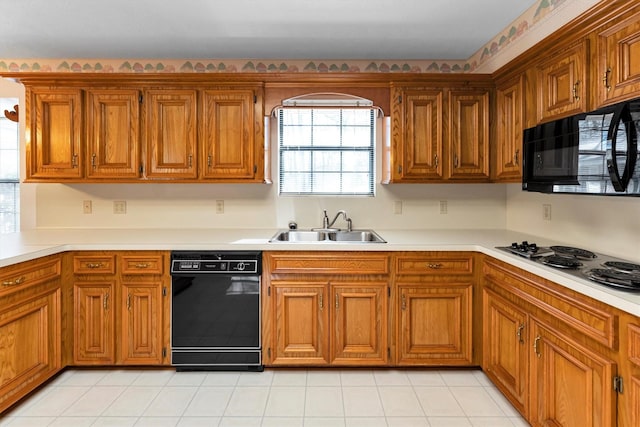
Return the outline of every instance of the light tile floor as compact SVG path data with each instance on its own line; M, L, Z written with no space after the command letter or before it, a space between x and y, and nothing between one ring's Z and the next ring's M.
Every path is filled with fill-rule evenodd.
M158 370L68 369L19 405L0 417L0 426L104 426L124 427L129 426L230 426L379 427L431 426L436 427L471 426L488 427L529 426L480 370L279 370L266 370L262 373L242 372L176 372L172 369Z

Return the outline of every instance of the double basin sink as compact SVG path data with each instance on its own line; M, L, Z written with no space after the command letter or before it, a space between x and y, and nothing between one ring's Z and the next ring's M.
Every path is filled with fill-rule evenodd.
M346 231L335 229L320 229L318 230L288 230L280 231L271 238L269 242L306 243L317 243L321 242L340 243L386 243L386 241L373 230L356 230Z

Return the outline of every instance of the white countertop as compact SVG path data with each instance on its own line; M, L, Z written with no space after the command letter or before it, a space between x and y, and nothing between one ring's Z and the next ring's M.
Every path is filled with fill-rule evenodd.
M306 250L389 251L477 251L496 258L637 316L640 316L640 294L616 290L540 264L530 260L495 249L496 246L506 246L513 242L527 240L542 246L558 244L570 245L570 242L557 242L522 233L505 230L479 229L459 230L376 230L388 243L269 243L269 239L276 233L276 229L40 229L24 232L0 235L0 267L70 250Z

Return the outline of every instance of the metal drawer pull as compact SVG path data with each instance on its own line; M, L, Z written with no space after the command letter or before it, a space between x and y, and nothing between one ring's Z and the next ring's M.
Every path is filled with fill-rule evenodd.
M323 294L320 294L319 297L319 307L321 311L323 308Z
M7 281L3 281L2 284L4 286L14 286L22 284L27 279L23 276L14 280Z
M443 264L439 263L430 263L426 266L431 269L438 269L443 267Z
M338 309L339 307L339 295L337 292L335 295L335 308Z
M140 269L144 269L149 267L151 265L147 263L137 263L136 265L135 263L135 267Z
M516 335L517 335L519 343L523 344L524 342L524 341L522 333L525 327L524 323L521 323L517 329Z
M92 269L100 268L104 265L101 263L87 263L86 266L87 268Z
M573 91L573 97L574 101L578 101L580 100L580 96L578 94L578 89L580 82L579 80L574 83L572 93Z
M605 72L603 77L603 81L605 88L608 91L606 92L610 91L611 88L609 80L609 77L611 73L611 68L607 68Z
M402 310L406 310L407 305L406 302L406 298L405 294L402 294L402 298L401 307Z
M130 292L127 296L127 310L131 311L131 295Z
M104 294L103 301L103 307L106 311L108 308L108 302L109 294L108 292Z
M539 340L540 342L541 337L539 335L535 338L533 346L535 355L539 358L541 357L541 353L539 353L538 344Z
M515 165L518 165L519 161L519 151L521 150L517 149L515 151L514 157L514 161Z

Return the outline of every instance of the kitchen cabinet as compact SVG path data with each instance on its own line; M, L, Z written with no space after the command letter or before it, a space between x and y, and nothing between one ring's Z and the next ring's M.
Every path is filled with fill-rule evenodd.
M575 342L567 335L537 321L532 321L530 338L533 346L530 381L532 391L530 420L533 425L558 425L571 427L592 426L617 426L615 412L616 396L612 386L612 379L616 373L616 366L614 362Z
M163 363L166 353L164 342L164 305L163 298L166 293L164 271L164 255L155 253L85 253L72 254L74 314L74 363L78 365L158 365Z
M588 110L588 90L589 86L588 73L589 44L587 38L573 45L562 49L537 65L538 82L537 87L538 122L548 121L584 112Z
M524 128L524 99L525 95L524 86L525 75L521 74L513 78L496 84L496 112L495 127L496 143L494 147L495 169L494 180L502 182L520 182L522 175L522 136Z
M141 152L140 133L140 105L141 95L140 91L133 89L91 89L87 91L86 114L87 137L86 160L86 179L103 179L140 178L140 156Z
M632 8L626 13L622 14L615 20L597 32L597 74L594 78L598 79L598 105L604 105L638 97L640 90L640 61L636 58L640 58L640 11Z
M529 326L528 316L522 309L488 289L484 289L483 296L483 370L490 379L501 391L518 411L526 417L529 413L528 406L528 365L530 345L527 335Z
M181 179L197 179L197 130L196 126L197 102L197 94L195 90L183 89L158 89L145 91L145 95L146 165L145 176L150 179L174 178Z
M396 323L396 361L398 365L471 365L473 357L472 336L473 256L469 253L406 253L394 254L393 258L397 316Z
M443 101L444 93L443 89L415 88L407 88L397 87L393 89L392 102L392 140L391 169L393 182L441 180L444 178L443 163L444 138L443 131Z
M488 180L489 176L489 90L479 89L464 90L460 89L452 89L449 95L449 127L448 131L449 159L449 174L445 177L449 180Z
M230 181L249 181L263 182L264 174L257 171L263 170L261 158L262 147L260 119L260 115L256 115L256 106L258 102L257 88L250 88L241 90L217 89L206 90L202 92L203 102L201 115L202 157L201 176L206 179Z
M39 87L28 87L26 93L27 104L28 130L26 141L27 174L28 178L66 179L82 177L84 164L82 145L82 92L78 89Z
M0 351L2 366L0 370L0 411L3 411L36 388L59 371L62 367L61 349L62 343L62 314L61 261L59 256L52 256L11 266L0 270Z
M617 426L617 396L614 386L618 378L617 356L619 315L603 304L568 290L522 270L492 259L485 259L483 271L483 369L487 375L532 425L593 426Z
M458 87L454 82L449 86L424 87L413 85L393 85L391 107L391 142L390 155L383 160L391 163L383 168L391 171L390 182L394 183L411 182L484 181L489 179L489 88L484 88L487 82L479 82L478 88Z
M388 331L389 263L387 254L337 253L278 252L264 254L266 298L263 307L263 333L266 358L265 365L348 366L383 366L389 363Z

